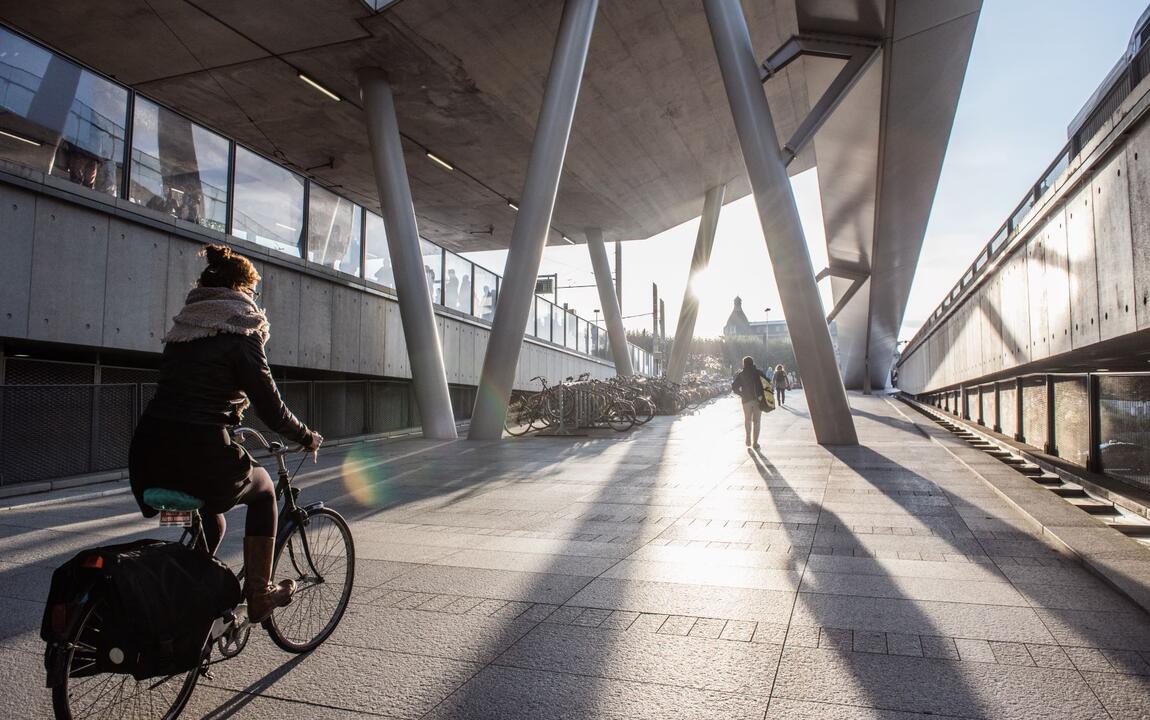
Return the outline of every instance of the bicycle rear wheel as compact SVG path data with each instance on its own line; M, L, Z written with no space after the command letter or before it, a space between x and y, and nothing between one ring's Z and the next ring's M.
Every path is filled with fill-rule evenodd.
M277 609L264 624L272 640L287 652L300 653L310 651L325 641L337 627L346 609L353 588L355 564L354 547L350 529L342 516L327 507L310 511L304 523L295 525L279 543L276 552L273 574L274 580L295 579L297 587L291 604Z
M65 670L61 682L52 688L53 709L57 720L80 720L84 718L103 718L123 720L173 720L179 716L190 698L199 677L199 666L183 674L138 680L129 674L99 672L99 667L107 661L98 657L101 645L98 639L103 625L102 610L104 599L98 598L89 603L69 642L70 648L61 650Z

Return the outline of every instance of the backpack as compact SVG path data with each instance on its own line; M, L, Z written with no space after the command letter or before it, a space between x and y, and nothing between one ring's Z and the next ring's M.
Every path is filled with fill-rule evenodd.
M198 666L214 620L239 603L241 594L238 579L224 563L203 552L178 543L151 539L85 550L54 571L41 626L41 637L47 644L45 659L49 685L60 681L61 661L60 649L71 639L90 602L100 602L100 629L96 650L96 662L83 670L72 669L75 675L106 673L132 674L137 680L186 672Z

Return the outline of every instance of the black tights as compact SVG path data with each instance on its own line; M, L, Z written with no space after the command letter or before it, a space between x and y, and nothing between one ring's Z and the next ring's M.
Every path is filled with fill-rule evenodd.
M275 487L268 472L262 468L255 468L252 472L249 484L236 503L248 506L245 525L245 537L275 537L277 525L277 513ZM226 521L223 514L209 513L201 513L206 542L213 553L217 550L226 529Z

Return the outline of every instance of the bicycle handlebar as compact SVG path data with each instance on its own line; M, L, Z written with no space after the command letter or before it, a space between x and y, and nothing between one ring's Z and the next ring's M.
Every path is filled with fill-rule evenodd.
M276 441L268 441L263 434L253 428L242 426L229 427L229 433L234 441L243 444L249 435L254 437L259 443L263 447L273 456L285 455L294 451L286 445L287 444ZM300 446L296 451L306 451L306 447Z

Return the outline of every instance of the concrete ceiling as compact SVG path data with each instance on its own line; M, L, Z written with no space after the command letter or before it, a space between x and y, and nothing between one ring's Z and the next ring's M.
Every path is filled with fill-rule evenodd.
M559 0L406 0L374 15L358 0L109 0L59 0L49 3L0 0L3 21L162 102L378 210L354 71L363 66L382 66L392 77L421 234L461 251L506 248L515 217L505 201L520 194L562 4ZM727 181L729 200L746 195L748 185L700 0L609 0L601 3L552 226L580 243L584 226L602 226L607 239L643 239L698 216L706 189ZM746 2L753 40L765 55L797 31L795 8L790 0ZM798 65L766 88L782 136L788 136L807 111L806 89ZM347 99L335 103L297 79L297 68ZM424 147L459 169L451 173L425 158ZM791 165L794 173L813 166L812 150Z

